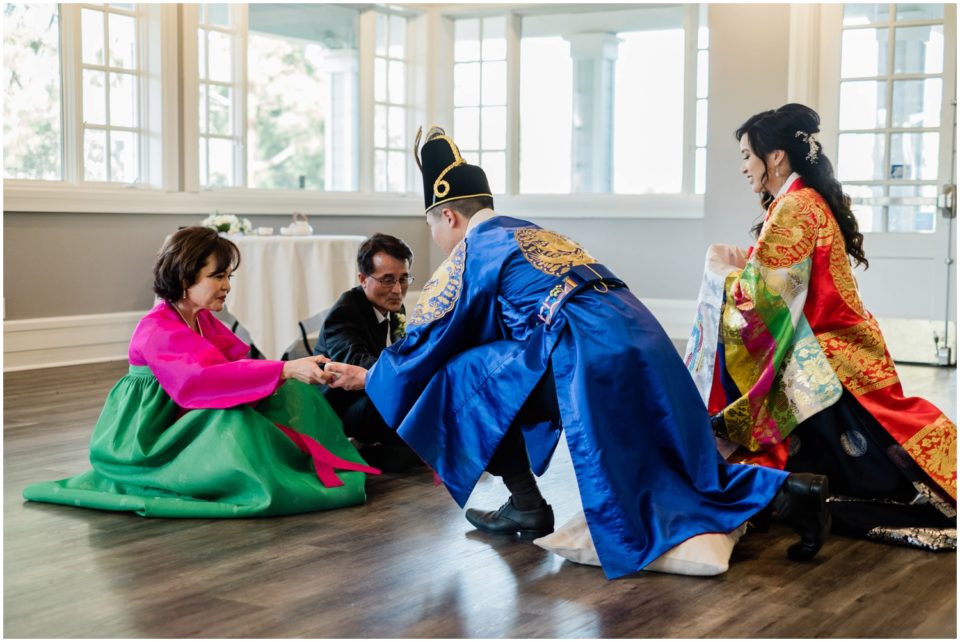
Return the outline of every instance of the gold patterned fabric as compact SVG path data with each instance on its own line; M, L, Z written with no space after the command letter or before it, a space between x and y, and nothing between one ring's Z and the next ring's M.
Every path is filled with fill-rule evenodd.
M895 384L899 381L894 364L887 351L878 325L875 319L869 318L854 326L817 335L819 342L842 384L856 396L860 396L881 388Z
M424 286L408 324L415 326L424 325L441 318L453 309L460 295L463 283L463 273L466 257L466 246L465 241L461 240L447 259L443 261L433 275Z
M929 475L955 499L957 495L956 478L957 444L956 425L942 413L937 419L917 432L902 446Z
M552 276L562 276L573 266L597 263L579 244L560 234L540 228L531 227L515 229L514 237L525 259L538 270Z

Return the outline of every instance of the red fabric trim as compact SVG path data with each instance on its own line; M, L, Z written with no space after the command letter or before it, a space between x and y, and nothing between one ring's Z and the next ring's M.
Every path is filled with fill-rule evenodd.
M357 471L375 475L380 474L379 470L367 465L348 461L333 454L313 438L280 424L275 424L301 451L311 457L318 477L323 485L329 488L342 486L343 482L336 476L335 469L350 471Z

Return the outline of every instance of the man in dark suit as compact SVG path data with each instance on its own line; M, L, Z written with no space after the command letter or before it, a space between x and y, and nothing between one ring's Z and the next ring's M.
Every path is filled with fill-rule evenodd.
M313 354L328 356L332 360L370 368L387 346L400 339L404 335L405 322L403 301L413 277L409 273L413 259L413 252L401 239L378 233L365 240L358 250L357 260L359 285L342 294L325 319ZM343 421L345 433L361 444L360 453L369 464L389 472L400 472L423 463L394 431L388 427L364 391L350 391L321 387L328 401Z

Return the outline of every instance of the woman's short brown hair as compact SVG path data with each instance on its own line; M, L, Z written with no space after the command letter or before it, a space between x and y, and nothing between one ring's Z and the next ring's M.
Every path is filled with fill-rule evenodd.
M240 255L237 246L229 240L220 236L217 231L206 227L195 226L180 229L169 238L160 251L153 271L154 277L153 290L158 296L172 304L183 297L186 289L195 284L209 257L213 256L216 266L214 274L225 272L228 268L234 272L240 265Z

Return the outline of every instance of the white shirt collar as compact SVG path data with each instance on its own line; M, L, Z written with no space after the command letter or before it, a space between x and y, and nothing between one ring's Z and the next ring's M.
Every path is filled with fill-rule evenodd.
M790 187L795 181L801 178L799 174L794 171L788 177L778 192L774 197L774 199L778 198L787 192Z
M377 324L382 323L385 319L389 320L390 316L389 310L386 314L381 313L377 307L371 304L377 319Z
M469 234L470 231L482 223L498 215L493 209L485 208L475 213L468 221L467 229L466 233Z

